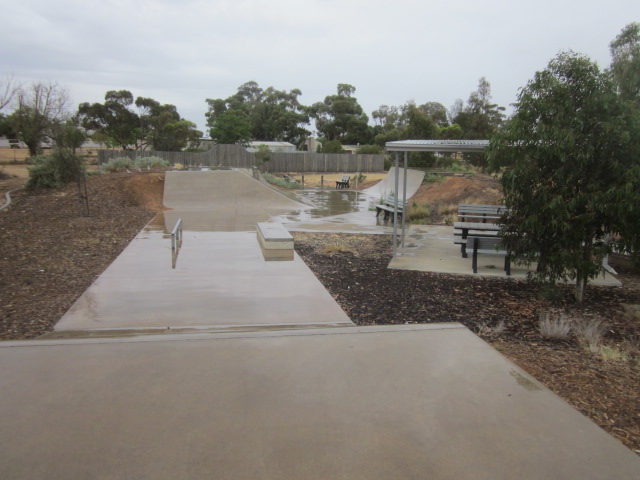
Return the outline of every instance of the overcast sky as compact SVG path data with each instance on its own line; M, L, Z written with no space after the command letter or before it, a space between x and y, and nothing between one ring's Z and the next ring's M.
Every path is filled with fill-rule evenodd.
M640 21L640 0L631 0L285 0L0 0L3 21L0 30L0 76L12 75L22 81L51 81L67 87L75 104L83 102L103 102L105 91L127 89L133 94L176 105L179 113L205 130L206 98L226 98L234 93L239 85L251 80L281 90L301 89L301 102L309 105L335 92L338 82L356 86L356 96L368 115L382 104L400 105L412 99L419 104L434 100L449 108L457 98L467 99L483 75L491 82L493 100L504 107L515 101L518 89L560 51L570 49L587 55L604 68L610 64L609 44L626 24Z

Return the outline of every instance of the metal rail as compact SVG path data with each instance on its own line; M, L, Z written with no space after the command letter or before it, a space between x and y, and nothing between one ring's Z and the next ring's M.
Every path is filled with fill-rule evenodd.
M176 223L171 233L171 239L172 261L172 268L176 269L175 268L178 254L182 244L183 235L182 222L181 217Z

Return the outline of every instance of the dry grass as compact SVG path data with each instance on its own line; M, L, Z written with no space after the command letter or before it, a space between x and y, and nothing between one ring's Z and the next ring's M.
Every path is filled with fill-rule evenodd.
M548 312L541 314L538 324L538 328L540 333L543 338L552 339L566 339L571 331L571 320L563 314L555 318Z
M500 335L506 328L505 320L501 320L492 326L488 322L484 322L480 324L476 327L476 333L480 336L490 337Z
M601 320L597 319L590 320L583 320L576 322L573 327L574 332L580 344L584 347L595 353L598 353L604 331Z

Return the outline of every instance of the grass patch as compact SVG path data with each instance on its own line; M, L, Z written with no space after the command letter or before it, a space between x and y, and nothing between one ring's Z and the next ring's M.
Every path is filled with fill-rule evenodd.
M424 224L428 223L431 219L432 212L431 207L427 204L418 204L414 202L407 208L405 213L407 221L414 224Z
M447 177L443 175L433 174L426 174L424 178L422 183L425 184L432 183L445 182Z

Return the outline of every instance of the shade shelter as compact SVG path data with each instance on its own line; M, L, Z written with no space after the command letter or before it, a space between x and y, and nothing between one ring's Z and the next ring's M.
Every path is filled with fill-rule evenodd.
M489 145L489 140L403 140L399 141L386 142L385 147L387 152L395 152L395 192L399 192L399 171L400 155L403 151L404 164L403 191L403 201L406 205L407 164L409 152L423 152L456 153L483 152ZM397 256L398 206L398 199L396 194L394 205L394 226L393 249L393 256ZM404 244L406 229L406 220L403 213L401 226L402 230L402 244Z

